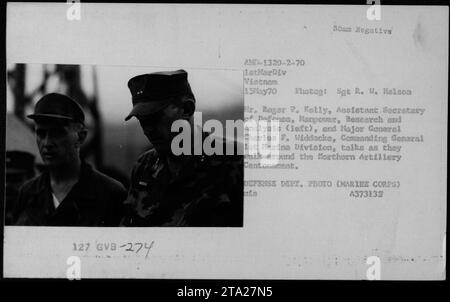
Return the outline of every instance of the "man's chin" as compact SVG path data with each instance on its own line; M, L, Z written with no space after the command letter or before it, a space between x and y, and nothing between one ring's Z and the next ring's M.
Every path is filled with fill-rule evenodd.
M61 166L61 165L60 161L59 161L52 159L48 159L44 158L43 161L44 165L48 168L56 168L60 166Z

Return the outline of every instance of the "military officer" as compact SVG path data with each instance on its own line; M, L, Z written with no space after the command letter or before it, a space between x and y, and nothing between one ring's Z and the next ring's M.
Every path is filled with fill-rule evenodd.
M63 94L51 93L42 97L35 106L34 113L27 117L34 120L37 145L46 170L40 175L26 182L20 189L17 204L16 225L47 226L119 226L122 214L122 204L126 196L126 191L122 184L96 170L80 158L80 148L86 137L87 131L84 125L84 112L77 102Z
M243 155L175 155L171 149L171 141L178 133L170 131L172 123L177 120L186 120L191 126L196 101L187 78L188 74L183 70L138 75L129 80L128 84L132 97L133 108L126 119L137 118L145 135L152 144L152 148L140 156L132 171L130 188L125 204L128 210L121 224L127 226L217 226L238 227L243 225ZM201 137L206 138L209 134L204 132Z

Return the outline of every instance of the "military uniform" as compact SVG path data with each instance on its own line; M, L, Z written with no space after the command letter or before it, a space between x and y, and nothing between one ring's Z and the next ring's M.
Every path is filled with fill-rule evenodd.
M243 155L188 155L174 156L167 148L170 143L158 148L153 148L140 156L132 172L130 189L125 204L127 213L121 224L125 226L187 226L198 227L217 226L238 227L243 226ZM171 125L167 125L158 118L162 116L169 117L162 111L172 102L182 99L183 103L177 103L176 107L183 108L184 115L191 117L195 109L195 98L188 81L188 73L183 70L178 70L139 75L129 80L128 84L132 97L133 108L125 120L129 120L133 116L139 120L151 143L151 133L157 129L156 125L170 129ZM203 140L209 134L203 132ZM225 140L223 146L229 142ZM236 150L236 143L232 142ZM153 124L148 123L153 120Z
M122 217L122 204L126 197L126 191L122 184L103 174L94 169L88 164L83 162L81 166L80 178L57 208L54 207L49 173L45 172L33 179L25 183L20 189L17 203L15 225L42 226L118 226Z
M26 116L36 122L36 138L46 169L41 175L25 183L20 189L14 215L15 225L39 226L118 226L122 215L122 204L126 196L126 190L119 182L101 173L79 158L79 150L74 146L83 144L82 132L77 132L77 141L63 128L74 123L84 128L85 118L84 113L80 105L74 100L64 95L57 93L51 93L44 96L36 103L33 114ZM70 181L59 179L54 180L66 186L65 190L71 189L66 193L60 195L65 197L59 201L56 195L62 191L56 185L56 194L53 190L51 183L51 177L60 178L60 174L50 175L52 168L60 171L75 168L73 164L77 164L76 171L69 171Z
M225 226L234 227L243 226L243 156L239 155L230 156L226 155L207 156L203 155L181 156L178 169L174 172L169 168L170 160L165 157L159 156L155 149L151 149L140 156L132 172L130 189L125 204L129 213L121 223L125 226Z

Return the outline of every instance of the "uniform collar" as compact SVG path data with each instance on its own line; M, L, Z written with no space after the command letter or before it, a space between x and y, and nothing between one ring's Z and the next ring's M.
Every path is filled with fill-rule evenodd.
M85 197L94 198L94 185L91 180L93 171L92 167L86 162L82 159L81 163L79 180L72 188L69 193L70 194L75 190L77 194L81 191ZM51 193L50 176L48 169L46 169L42 174L39 181L37 189L34 193L36 195L40 195L44 193Z

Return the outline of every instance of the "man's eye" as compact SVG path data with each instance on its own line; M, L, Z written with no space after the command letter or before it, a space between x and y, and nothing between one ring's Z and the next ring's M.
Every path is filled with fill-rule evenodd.
M140 124L143 125L151 125L151 120L149 119L139 119Z
M52 129L47 131L43 130L38 130L36 131L36 135L40 138L44 138L48 134L49 137L56 138L64 136L66 133L67 132L63 129Z
M144 119L141 119L140 122L142 124L150 125L154 124L158 122L160 117L159 115L153 115L151 116L150 116Z
M56 137L60 137L64 135L65 135L65 133L64 129L54 129L51 133L52 136Z

